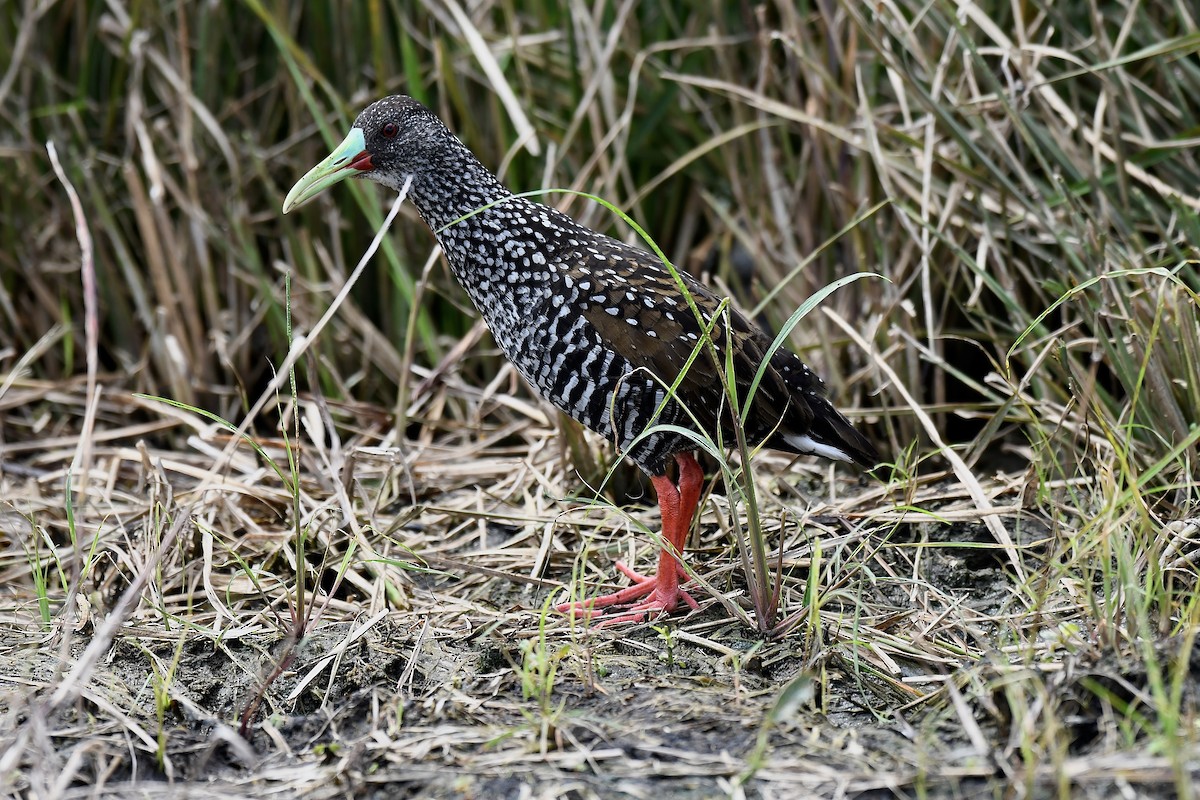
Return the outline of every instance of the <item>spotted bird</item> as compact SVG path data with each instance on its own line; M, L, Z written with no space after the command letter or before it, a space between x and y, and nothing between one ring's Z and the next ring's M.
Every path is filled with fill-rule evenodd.
M624 613L604 619L605 624L638 620L696 603L680 585L687 578L680 561L700 497L704 474L693 453L696 441L683 431L732 439L734 421L721 377L729 366L739 394L743 399L767 356L753 404L739 415L748 444L851 462L870 468L880 461L876 450L828 400L823 382L798 356L784 349L771 350L772 338L686 273L679 272L679 281L655 255L582 226L556 209L513 195L432 112L410 97L392 95L362 110L342 144L294 185L283 204L284 214L347 177L367 178L399 192L407 182L412 203L438 240L453 272L485 320L497 344L527 382L545 399L609 440L651 477L661 510L662 544L656 575L645 576L617 562L633 585L613 593L558 607L563 612L591 615L608 606L628 606ZM677 479L668 476L671 463L677 464Z

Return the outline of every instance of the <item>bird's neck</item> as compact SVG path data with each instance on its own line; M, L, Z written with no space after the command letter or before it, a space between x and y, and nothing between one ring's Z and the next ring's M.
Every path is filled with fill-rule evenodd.
M512 196L510 191L463 146L441 153L436 163L412 175L409 197L424 220L437 235L444 228L489 206Z

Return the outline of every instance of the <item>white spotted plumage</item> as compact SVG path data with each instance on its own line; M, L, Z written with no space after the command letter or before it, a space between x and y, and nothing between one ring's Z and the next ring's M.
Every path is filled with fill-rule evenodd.
M501 350L531 385L554 405L611 440L650 475L661 475L673 454L694 448L694 441L678 433L656 429L646 436L647 427L659 423L712 433L730 424L713 357L693 360L694 375L677 375L703 330L673 278L654 255L583 227L555 209L512 195L432 113L409 98L393 97L372 104L354 123L362 131L375 168L365 176L396 189L411 178L410 198L439 241L453 272L485 320ZM774 394L742 419L752 442L873 465L875 451L826 400L822 381L794 354L781 349L771 354L763 394ZM711 333L718 350L732 340L739 386L748 383L768 349L771 340L737 313L728 310ZM690 277L683 278L700 309L711 315L719 306L714 296ZM398 122L403 135L386 141L374 133L386 122ZM679 378L677 398L664 403L665 387Z

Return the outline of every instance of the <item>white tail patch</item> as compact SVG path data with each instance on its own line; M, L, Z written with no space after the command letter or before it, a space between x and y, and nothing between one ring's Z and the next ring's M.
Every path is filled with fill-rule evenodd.
M847 462L853 462L853 458L842 450L834 446L815 440L807 435L799 435L791 434L783 438L800 452L807 454L814 454L829 459Z

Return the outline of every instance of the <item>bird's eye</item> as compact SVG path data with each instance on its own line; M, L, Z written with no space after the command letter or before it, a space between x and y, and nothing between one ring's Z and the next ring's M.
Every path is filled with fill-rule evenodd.
M380 130L381 135L387 138L393 138L397 135L399 128L395 122L386 122Z

